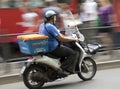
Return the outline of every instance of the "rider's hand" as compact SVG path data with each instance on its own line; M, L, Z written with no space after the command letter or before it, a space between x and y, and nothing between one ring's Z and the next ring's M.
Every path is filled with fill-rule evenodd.
M75 42L79 42L79 39L77 38L75 38Z

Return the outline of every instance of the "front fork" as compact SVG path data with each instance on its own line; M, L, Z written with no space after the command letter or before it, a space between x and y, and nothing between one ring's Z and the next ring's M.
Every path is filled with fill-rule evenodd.
M86 52L78 42L76 42L76 44L79 48L81 51L80 57L79 60L79 67L80 69L78 70L82 71L81 68L83 65L87 71L88 68L87 65L83 62L85 58L89 57L93 57L92 56L87 54Z

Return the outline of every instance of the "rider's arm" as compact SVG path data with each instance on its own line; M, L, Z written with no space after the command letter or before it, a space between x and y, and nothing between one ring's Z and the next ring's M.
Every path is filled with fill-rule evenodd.
M60 34L56 37L59 41L66 42L73 42L71 41L75 42L79 40L78 39L66 37L61 34Z
M65 42L70 42L72 41L75 42L79 40L75 38L71 38L63 36L58 30L55 26L51 25L49 25L48 28L49 28L48 31L55 37L60 41Z

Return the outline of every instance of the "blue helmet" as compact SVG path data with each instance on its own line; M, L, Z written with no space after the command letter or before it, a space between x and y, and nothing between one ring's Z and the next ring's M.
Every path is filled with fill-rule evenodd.
M49 10L45 12L45 17L48 18L52 16L56 15L55 11L51 10Z

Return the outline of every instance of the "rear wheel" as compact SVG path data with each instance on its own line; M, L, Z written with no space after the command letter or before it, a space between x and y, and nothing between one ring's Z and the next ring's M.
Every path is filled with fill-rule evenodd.
M79 70L78 75L81 79L85 81L88 80L92 79L95 75L96 74L97 68L96 64L94 60L88 57L88 58L83 59L82 63L83 64L79 65Z
M23 75L23 80L25 85L30 89L39 89L43 86L45 82L42 80L43 74L42 73L42 69L40 69L40 67L36 65L34 65L26 69ZM39 73L39 81L38 78L36 76L38 75ZM41 77L41 81L40 79Z

